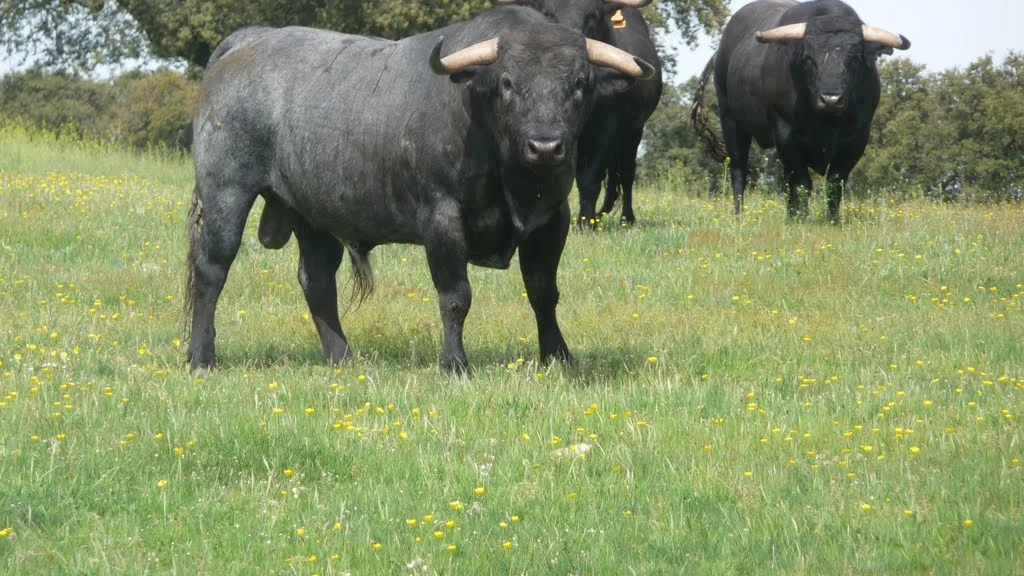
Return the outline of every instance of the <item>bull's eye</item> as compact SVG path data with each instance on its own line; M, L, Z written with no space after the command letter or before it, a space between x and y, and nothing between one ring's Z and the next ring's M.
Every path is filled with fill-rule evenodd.
M501 86L503 93L508 94L514 90L514 86L511 78L507 75L503 75L501 79Z
M584 92L587 86L587 83L585 78L581 76L576 79L574 84L574 88L576 91L581 93Z

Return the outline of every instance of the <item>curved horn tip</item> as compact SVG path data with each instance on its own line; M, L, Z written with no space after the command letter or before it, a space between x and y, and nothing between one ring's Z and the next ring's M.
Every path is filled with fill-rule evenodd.
M441 52L444 39L443 35L438 38L438 39L431 51L429 59L429 64L432 72L438 75L447 75L449 74L445 67L441 61Z
M906 50L910 48L911 44L910 40L901 34L899 36L902 41L902 45L896 48L902 50Z
M637 77L640 79L647 80L652 78L655 74L656 70L654 66L638 56L633 56L634 61L640 69L642 73Z

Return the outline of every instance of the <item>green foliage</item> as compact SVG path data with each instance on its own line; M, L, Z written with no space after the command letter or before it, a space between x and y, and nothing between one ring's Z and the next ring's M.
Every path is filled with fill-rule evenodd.
M54 133L93 137L138 148L179 146L185 129L191 120L198 95L198 84L179 73L165 70L147 74L135 73L122 76L111 82L101 82L66 74L46 74L35 70L6 76L0 83L0 117L21 119L29 124Z
M19 117L30 123L52 131L66 131L79 134L106 135L108 127L107 114L113 103L113 96L108 86L67 74L44 74L38 70L6 76L0 82L0 114L10 118Z
M116 96L116 103L113 109L114 122L118 130L116 139L136 147L156 146L160 145L173 146L181 139L183 130L191 129L190 123L198 101L199 85L178 73L167 70L151 74L122 76L113 82L113 89Z
M703 149L690 121L690 111L698 79L695 75L680 86L666 85L659 107L646 126L644 138L644 154L640 160L640 168L647 177L660 178L670 175L700 189L715 193L723 188L730 190L728 176L724 166L716 163ZM774 151L764 151L755 142L752 147L750 160L754 185L766 174L775 179L779 177L775 164ZM713 84L709 82L704 97L712 126L717 130L719 125L717 101Z
M687 173L700 177L705 173L713 173L715 166L701 150L695 134L690 124L689 114L696 78L691 78L687 83L681 86L666 84L658 108L646 126L642 164L645 174L659 176L683 167ZM712 121L717 124L717 117Z
M911 187L928 194L940 194L942 185L958 180L970 198L1005 200L1016 190L1024 190L1024 53L1011 53L1000 66L989 56L982 57L962 70L956 69L933 74L925 73L922 67L903 59L886 60L880 67L883 89L882 99L873 123L871 144L853 175L856 187L875 192Z

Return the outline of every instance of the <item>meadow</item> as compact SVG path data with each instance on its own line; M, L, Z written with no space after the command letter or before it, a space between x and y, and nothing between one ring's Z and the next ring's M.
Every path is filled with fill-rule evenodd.
M8 124L0 128L0 570L9 574L594 574L1024 573L1024 313L1024 204L962 205L880 198L845 202L842 227L825 225L820 195L807 223L788 223L782 201L754 194L743 217L732 217L729 198L700 198L677 181L647 182L638 190L638 226L571 234L560 268L560 322L579 366L537 365L535 325L515 262L509 272L471 268L474 302L465 330L472 378L448 378L436 369L442 329L422 248L390 245L373 251L377 292L341 319L357 358L336 368L326 365L296 279L297 246L269 252L257 243L255 210L218 310L219 368L202 380L185 371L182 296L192 170L187 158L123 152L97 143L58 140ZM351 275L346 264L339 275L343 293Z

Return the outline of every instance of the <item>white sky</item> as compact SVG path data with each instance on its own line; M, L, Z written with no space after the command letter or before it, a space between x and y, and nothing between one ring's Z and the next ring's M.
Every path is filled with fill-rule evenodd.
M997 62L1001 62L1009 50L1024 52L1024 0L846 0L865 22L905 36L913 43L909 51L896 53L928 67L929 71L935 72L954 67L962 68L987 53L992 53ZM681 45L676 48L678 83L700 73L714 52L716 39L702 37L696 50ZM733 14L749 0L730 0L730 7Z

